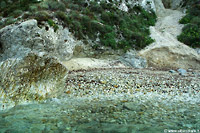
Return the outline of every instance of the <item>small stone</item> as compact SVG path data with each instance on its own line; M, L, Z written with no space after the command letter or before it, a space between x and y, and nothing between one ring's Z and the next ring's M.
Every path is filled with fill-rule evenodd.
M108 82L104 81L100 81L101 84L106 84Z
M69 94L72 92L69 90L64 93Z
M120 87L118 85L114 85L115 89L116 88Z
M178 69L179 74L182 75L184 75L188 72L184 69L180 68L181 69Z
M195 75L197 73L193 72L191 73Z
M122 100L121 102L126 103L124 102L128 102L128 100Z
M170 73L176 73L176 71L174 70L169 70Z

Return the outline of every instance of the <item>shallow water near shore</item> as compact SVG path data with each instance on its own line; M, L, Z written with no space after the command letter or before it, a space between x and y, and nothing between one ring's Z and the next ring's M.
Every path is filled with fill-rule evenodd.
M0 112L0 132L4 133L5 132L17 133L28 132L61 132L72 133L70 132L79 133L124 133L147 132L164 132L164 129L173 130L171 129L178 130L200 130L200 104L199 106L200 101L196 98L185 100L179 100L175 98L162 96L162 98L155 94L147 95L146 96L138 94L128 96L126 95L122 95L119 97L115 96L109 97L100 97L95 99L87 98L89 97L74 99L70 99L66 98L60 99L52 99L40 104L19 105L11 109Z

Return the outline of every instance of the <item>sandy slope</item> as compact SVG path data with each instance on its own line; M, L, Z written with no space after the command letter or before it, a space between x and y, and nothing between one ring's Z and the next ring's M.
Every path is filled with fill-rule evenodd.
M155 26L150 28L151 32L151 36L154 40L155 38L156 43L161 43L159 44L168 43L170 41L174 41L175 43L179 43L176 37L181 33L183 26L182 24L179 24L179 21L185 14L180 11L176 10L174 10L166 9L164 15L162 16L158 16L158 20ZM162 41L162 43L159 42Z
M121 63L113 60L112 60L94 59L96 58L74 58L68 61L63 62L63 63L68 69L69 70L75 70L84 69L86 70L96 68L123 68L126 66Z

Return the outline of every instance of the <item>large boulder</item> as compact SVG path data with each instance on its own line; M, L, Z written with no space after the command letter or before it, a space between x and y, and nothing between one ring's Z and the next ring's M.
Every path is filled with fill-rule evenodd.
M62 29L64 28L60 25L59 28L55 33L53 28L46 25L46 29L44 25L43 28L39 28L36 20L29 20L24 22L17 24L10 25L0 29L0 49L2 49L0 52L0 60L5 60L9 58L21 58L25 55L31 51L38 52L45 52L49 54L50 55L58 57L61 60L67 60L72 57L73 51L74 46L81 41L77 41L69 31L67 28Z
M147 63L146 59L143 58L139 56L138 55L137 51L133 50L130 50L126 52L124 56L120 57L120 61L126 65L134 68L145 68L147 67Z
M18 104L29 103L34 101L38 101L45 100L45 99L59 96L63 91L65 85L65 81L67 74L68 71L65 66L61 65L63 64L58 61L58 59L43 53L39 55L33 52L30 52L21 59L18 58L8 59L0 63L0 110L5 109L7 109L14 106Z

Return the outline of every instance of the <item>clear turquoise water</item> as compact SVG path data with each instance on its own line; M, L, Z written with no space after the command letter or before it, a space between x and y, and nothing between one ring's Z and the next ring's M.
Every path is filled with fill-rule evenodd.
M126 100L114 100L110 99L92 102L86 99L79 99L75 100L63 99L59 100L59 99L50 100L45 103L24 105L19 105L11 109L0 112L0 133L26 133L51 132L60 133L64 132L69 133L73 132L76 133L138 133L136 132L149 133L164 132L164 129L171 130L200 130L200 103L192 101L181 101L168 98L169 99L163 99L155 98L153 101L151 98L142 101L140 98L135 98L131 99L123 98Z

